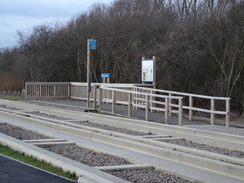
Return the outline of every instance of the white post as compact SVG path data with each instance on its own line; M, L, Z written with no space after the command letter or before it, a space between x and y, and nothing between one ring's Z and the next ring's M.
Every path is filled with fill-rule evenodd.
M40 99L42 99L42 94L41 87L41 83L40 85L39 91L40 93L39 92Z
M153 112L154 102L153 102L155 97L152 97L153 92L154 91L150 90L150 100L148 100L152 102L150 103L149 101L149 106L151 114Z
M169 114L169 99L167 98L165 98L165 124L168 124Z
M68 84L67 88L68 86L67 91L68 89L67 93L69 100L71 96L70 90L71 88L71 84Z
M53 90L53 95L55 99L56 96L56 85L54 83Z
M150 96L146 95L146 102L145 115L145 120L148 121L149 119L149 97Z
M112 113L115 113L115 92L116 91L112 90Z
M211 125L214 125L214 120L215 116L213 112L215 109L215 103L214 99L211 99Z
M94 98L93 109L96 110L97 102L97 86L95 85L93 86L94 92L93 90L94 94Z
M193 106L193 97L191 96L189 96L189 107L192 108ZM193 113L192 109L189 109L189 120L192 120L193 118Z
M98 99L99 111L101 111L102 107L102 95L103 95L101 87L99 87L99 98Z
M227 99L226 102L226 127L229 127L230 125L230 99Z
M169 116L172 116L172 106L171 108L172 101L172 97L171 99L172 95L173 94L169 93L169 102L168 103L169 107L168 105L169 113L168 111Z
M128 96L128 116L131 117L132 105L132 93L129 93Z
M179 99L179 114L178 118L179 116L179 120L178 123L179 121L179 126L182 126L183 116L183 106L182 99L183 98Z

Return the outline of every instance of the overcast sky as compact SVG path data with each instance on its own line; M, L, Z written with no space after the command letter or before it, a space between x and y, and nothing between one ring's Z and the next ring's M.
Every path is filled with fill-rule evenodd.
M17 32L18 30L22 31L30 29L36 25L39 25L45 23L49 23L58 21L61 23L66 22L76 15L82 12L86 12L93 4L97 2L102 3L109 4L115 0L0 0L0 48L9 47L13 47L11 46L17 45Z

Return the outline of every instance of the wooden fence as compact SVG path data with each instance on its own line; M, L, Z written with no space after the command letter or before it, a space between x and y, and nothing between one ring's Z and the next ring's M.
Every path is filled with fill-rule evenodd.
M102 103L108 103L112 104L112 112L114 112L115 104L128 105L128 115L131 116L131 108L136 109L141 108L145 109L145 119L148 120L148 111L161 111L165 113L165 122L168 123L168 116L171 116L173 112L179 116L179 125L182 125L182 120L183 110L187 110L189 115L189 119L192 120L194 116L194 112L201 112L210 114L211 125L214 125L215 115L217 114L226 116L226 126L229 126L230 118L230 98L224 97L219 97L200 95L165 90L151 89L151 85L129 84L114 84L92 83L90 99L94 104L94 109L98 104L100 111L102 108ZM67 82L26 82L25 86L26 94L26 99L68 99L87 100L87 83ZM200 99L203 99L209 101L208 108L196 106L196 101ZM216 102L221 101L223 102L222 106L226 106L224 110L216 110ZM189 102L182 102L187 101Z
M27 99L66 99L70 98L70 83L68 82L26 82L25 85L26 96L24 97Z
M215 115L217 114L221 115L225 115L226 120L226 124L227 128L229 126L230 118L230 98L226 97L218 97L202 95L193 94L189 93L177 92L173 91L163 90L141 87L134 87L135 91L139 91L143 93L154 93L171 96L180 96L189 101L185 104L183 104L183 109L188 110L189 118L191 121L193 118L193 112L196 111L205 113L210 114L210 120L212 125L214 125ZM199 99L204 99L208 101L208 106L209 108L198 107L194 106L194 101ZM171 113L176 106L170 97L169 102L169 114L171 117ZM216 110L215 105L217 101L221 101L223 102L222 106L225 106L223 110Z
M112 113L115 113L115 104L120 104L129 106L128 107L128 116L130 117L131 115L132 107L136 106L138 108L144 109L145 111L145 120L148 121L149 119L149 111L153 109L159 111L161 111L165 113L165 123L168 124L169 120L169 100L177 100L177 103L175 103L175 107L178 109L171 112L178 114L178 123L180 126L182 125L183 115L182 101L182 97L175 96L157 95L158 94L145 93L137 92L133 90L129 90L113 88L105 86L95 86L94 89L93 93L94 99L94 108L96 111L96 106L99 106L99 110L102 110L102 103L107 102L112 104L112 110L111 108ZM161 104L161 107L154 107L154 103ZM140 101L140 104L136 103L135 102L134 98L137 96L137 101ZM159 98L163 100L159 102L154 99ZM109 91L109 95L104 95L104 93L108 93ZM139 95L144 97L138 98Z

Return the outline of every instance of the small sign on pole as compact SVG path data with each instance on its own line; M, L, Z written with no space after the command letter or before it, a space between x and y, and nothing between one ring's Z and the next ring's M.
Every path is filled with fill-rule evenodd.
M96 39L90 39L90 49L92 50L96 50Z
M103 73L105 74L101 74L101 78L110 78L110 74L108 73Z

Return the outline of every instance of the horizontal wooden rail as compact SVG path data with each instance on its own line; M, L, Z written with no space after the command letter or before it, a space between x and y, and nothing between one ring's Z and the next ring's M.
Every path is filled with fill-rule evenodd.
M26 82L25 85L26 96L24 97L27 99L68 99L70 95L70 83L68 82Z
M95 87L99 89L99 95L98 102L100 111L102 108L102 103L105 99L103 93L106 92L110 91L112 94L105 97L109 97L106 101L112 104L112 113L114 113L115 109L115 104L122 104L120 103L122 102L117 100L116 96L122 93L123 94L127 94L127 102L123 101L123 104L128 105L128 116L130 116L131 111L131 107L135 107L135 106L140 108L145 109L145 120L148 121L149 117L149 110L165 111L165 122L167 125L169 119L168 114L169 109L168 111L169 106L168 103L169 99L171 99L178 100L178 104L179 105L175 104L178 109L178 110L173 112L178 113L179 119L178 121L179 125L182 125L182 111L182 97L177 96L173 96L161 95L149 93L143 93L139 92L113 88L102 86ZM139 94L144 96L146 98L137 98L137 100L139 100L143 101L141 104L135 103L133 97L134 97ZM152 104L157 103L158 103L164 106L164 108L160 107L156 107ZM153 100L155 98L159 98L164 99L164 102L161 102ZM95 103L94 106L98 106Z
M202 95L188 93L178 92L166 90L162 90L149 88L141 87L135 87L134 91L140 91L143 93L157 93L168 94L168 96L179 96L188 97L189 99L189 105L183 105L183 109L187 109L189 112L189 119L192 120L193 118L193 111L203 112L206 113L210 114L210 120L212 125L214 125L215 115L216 114L225 115L226 119L226 125L228 128L230 121L230 98L226 97L221 97ZM198 98L210 100L210 105L209 109L207 109L199 107L194 107L193 102L193 100L194 98ZM224 101L225 101L225 111L216 110L215 107L215 103L217 100ZM169 114L171 115L172 107L176 107L177 106L173 104L171 98L169 101L169 110L170 110Z
M225 115L226 119L226 126L229 126L230 118L230 98L226 97L219 97L202 95L187 93L172 91L155 89L146 87L151 87L150 85L126 84L119 84L91 83L91 90L90 101L93 101L97 102L97 95L99 95L99 103L111 103L113 107L115 104L128 105L128 115L130 115L132 109L143 108L148 114L148 110L153 111L161 111L165 112L165 121L167 122L168 118L168 114L170 116L174 113L178 114L180 118L183 109L188 110L189 114L189 119L192 120L193 118L193 111L203 112L210 114L211 124L214 124L215 115ZM26 82L25 87L26 99L70 99L87 100L87 83L73 82ZM210 101L209 108L198 107L194 106L195 99L205 99ZM225 101L225 110L216 110L216 101ZM183 104L183 97L189 100L188 104ZM146 119L148 119L148 115L146 115Z

